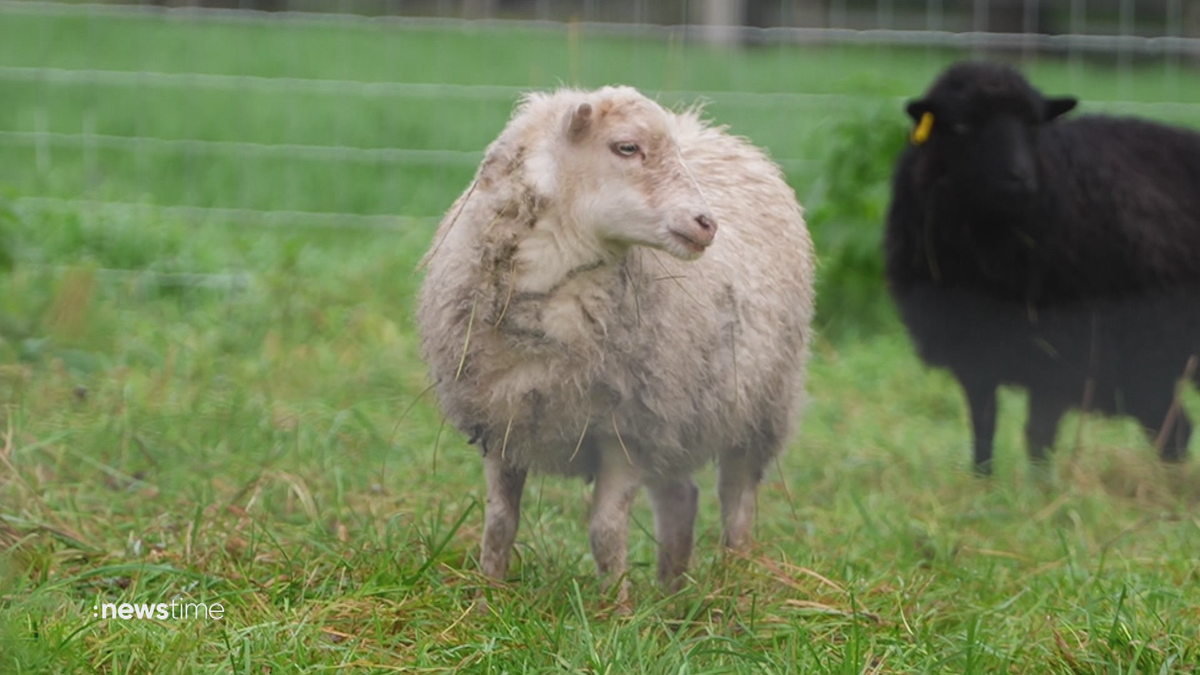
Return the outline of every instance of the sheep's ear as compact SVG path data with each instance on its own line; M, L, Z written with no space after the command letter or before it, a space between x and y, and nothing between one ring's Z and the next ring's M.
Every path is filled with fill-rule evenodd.
M1072 110L1077 106L1078 102L1077 98L1068 96L1064 97L1044 98L1043 121L1048 122Z
M581 103L573 112L568 122L567 131L567 136L570 141L575 142L579 142L586 136L591 126L593 109L589 103Z
M934 124L934 115L929 105L924 101L911 101L905 109L916 124L910 133L910 141L915 145L921 145L928 140L932 132Z
M906 112L914 122L919 123L926 112L932 112L931 107L927 101L923 100L912 100L907 103L906 108Z

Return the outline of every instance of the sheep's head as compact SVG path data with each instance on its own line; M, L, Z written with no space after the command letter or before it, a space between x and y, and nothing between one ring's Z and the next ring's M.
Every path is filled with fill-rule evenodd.
M662 107L629 87L600 89L571 104L554 132L552 177L553 193L576 226L610 248L639 245L657 248L683 259L697 259L712 242L718 225L700 187L686 166L673 131L672 118Z
M980 193L975 195L1007 199L1033 195L1039 187L1034 147L1039 129L1075 107L1078 101L1072 97L1045 97L1016 70L1006 65L983 62L963 62L951 66L934 83L924 98L907 103L907 112L914 122L912 140L926 156L936 175L949 177L963 189Z

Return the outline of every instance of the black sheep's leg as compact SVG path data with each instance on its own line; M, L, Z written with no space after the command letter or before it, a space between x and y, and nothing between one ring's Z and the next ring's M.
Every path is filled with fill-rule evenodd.
M974 469L977 475L986 476L991 474L993 469L992 463L993 447L996 424L996 390L997 386L996 382L968 379L962 379L961 382L969 404L974 440Z
M1176 438L1177 442L1176 451L1170 458L1164 457L1166 461L1183 461L1187 459L1190 439L1193 428L1192 422L1185 412L1181 410L1178 417ZM1200 372L1196 372L1196 368L1200 365L1200 353L1192 355L1189 365L1192 369L1191 384L1200 389Z
M1143 428L1151 444L1157 445L1161 440L1160 458L1167 462L1178 462L1186 458L1187 448L1191 433L1192 425L1183 409L1171 410L1174 403L1174 395L1147 397L1141 401L1139 406L1132 412Z
M1183 381L1174 387L1168 408L1169 411L1163 421L1164 425L1171 424L1167 437L1163 441L1160 451L1160 459L1165 462L1181 462L1187 459L1188 447L1193 427L1191 421L1177 399L1181 394L1179 387L1186 381L1200 387L1200 352L1194 354L1188 359L1183 372ZM1157 438L1151 435L1152 442L1156 442Z
M1182 462L1188 458L1188 448L1193 428L1193 424L1184 410L1180 409L1177 413L1174 431L1171 441L1164 445L1161 457L1163 461L1174 462ZM1185 369L1185 379L1190 375L1191 384L1200 388L1200 373L1197 372L1198 362L1200 362L1200 352L1191 357Z
M1163 459L1167 461L1180 462L1186 460L1188 455L1188 447L1192 431L1192 423L1187 417L1185 413L1181 413L1176 423L1174 451L1168 456L1165 447Z
M1046 465L1048 451L1053 449L1060 420L1069 407L1063 400L1031 387L1028 402L1028 418L1025 432L1028 453L1032 462L1036 465Z
M1181 462L1187 458L1189 441L1192 431L1192 423L1181 409L1175 417L1172 427L1164 441L1160 453L1161 460L1165 462ZM1158 439L1152 434L1152 442Z

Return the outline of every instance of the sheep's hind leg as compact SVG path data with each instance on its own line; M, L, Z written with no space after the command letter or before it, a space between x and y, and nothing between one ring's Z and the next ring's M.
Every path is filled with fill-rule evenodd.
M1152 396L1143 396L1139 398L1140 405L1132 411L1133 416L1140 422L1150 442L1156 446L1161 441L1160 456L1161 460L1167 462L1177 462L1185 460L1192 430L1192 424L1183 408L1175 408L1174 391L1170 396L1164 395Z
M679 577L686 571L694 544L694 528L698 505L698 487L689 475L678 479L657 479L646 482L654 516L655 530L658 546L658 578L663 587L672 591L678 588Z
M1160 396L1140 396L1141 407L1133 413L1142 424L1151 442L1157 446L1160 442L1159 453L1161 461L1173 463L1187 460L1189 442L1193 429L1193 425L1182 405L1182 386L1189 382L1200 387L1200 372L1196 372L1200 364L1200 354L1194 354L1188 358L1184 367L1182 380L1169 387L1157 387L1156 391Z
M1176 421L1175 432L1172 439L1174 442L1164 446L1162 460L1170 462L1181 462L1187 459L1189 443L1193 428L1191 421L1187 418L1186 414L1181 411Z
M512 550L519 524L520 503L527 474L527 470L509 465L496 453L490 453L484 457L485 474L487 485L487 495L484 530L480 562L482 571L488 577L503 580L507 574Z
M626 566L628 527L632 503L642 482L642 473L631 461L622 447L609 445L602 450L594 488L590 524L590 542L593 555L599 573L605 586L610 587L615 582L620 584L617 591L617 603L623 606L628 600L628 581L625 577Z
M1172 427L1163 442L1160 452L1161 461L1174 463L1183 461L1187 459L1188 449L1193 426L1183 410L1177 410ZM1147 433L1150 438L1151 442L1157 442L1159 433L1147 426Z
M720 458L718 473L718 492L721 508L723 532L723 544L728 548L738 550L743 549L748 545L755 512L755 503L758 486L763 476L763 468L760 461L745 451L727 453Z

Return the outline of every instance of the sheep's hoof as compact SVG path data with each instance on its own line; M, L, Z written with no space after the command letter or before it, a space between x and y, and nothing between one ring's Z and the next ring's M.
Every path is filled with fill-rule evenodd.
M608 578L602 579L602 588L611 594L611 604L606 603L608 610L615 616L628 616L632 610L632 604L630 600L630 584L627 575L623 574L615 579Z
M631 616L633 612L633 604L626 592L619 592L616 598L604 606L604 614L612 617L623 618Z
M472 612L477 616L484 616L488 614L488 602L482 591L481 591L476 600Z
M1044 460L1031 461L1029 473L1032 480L1032 484L1043 491L1053 488L1056 482L1056 472L1054 466L1050 461L1043 459Z

